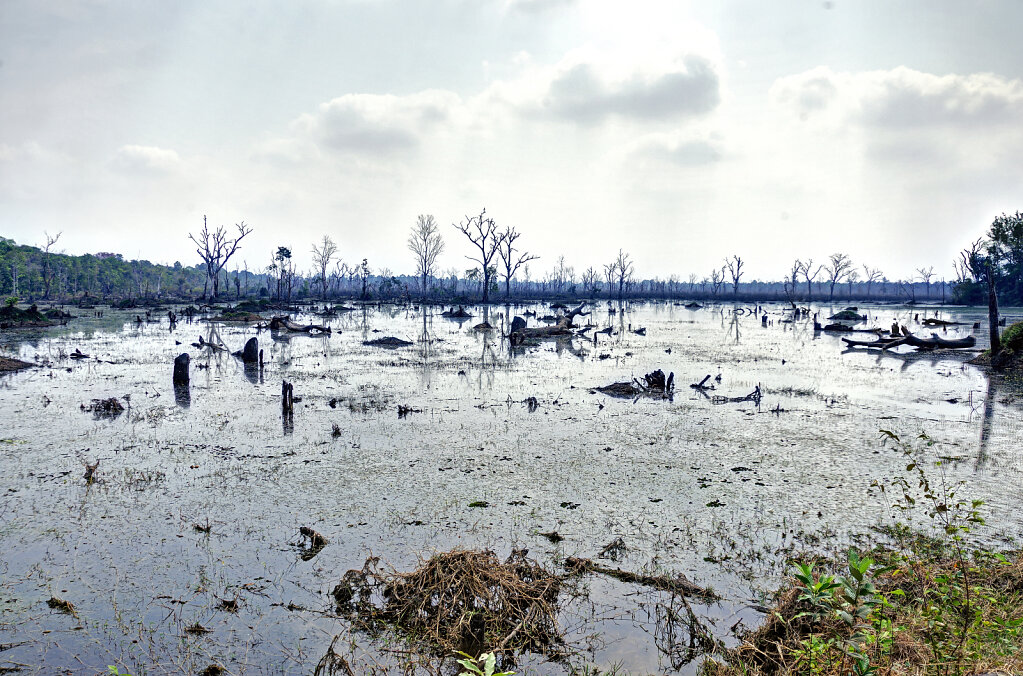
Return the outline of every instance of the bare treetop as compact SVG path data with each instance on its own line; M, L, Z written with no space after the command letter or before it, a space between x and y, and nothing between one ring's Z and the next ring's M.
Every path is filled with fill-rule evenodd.
M421 280L421 291L424 297L427 295L429 278L436 274L436 260L444 250L445 244L439 231L439 227L432 215L421 215L417 217L417 223L412 227L407 244L408 249L413 253L417 268L417 274Z
M521 235L513 226L507 226L501 234L501 239L497 249L504 267L505 291L506 298L510 296L510 281L522 265L530 261L538 259L540 256L524 252L515 257L515 252L519 250L513 244Z
M491 263L505 235L499 232L496 222L487 216L484 208L478 216L466 216L465 222L452 225L465 235L480 251L479 257L471 256L465 257L480 264L483 278L482 302L487 303L489 299L489 289L491 277L496 271L491 267Z
M204 214L204 227L197 235L190 232L189 237L197 246L196 250L206 266L207 276L207 281L212 282L214 298L219 294L219 275L228 261L240 247L241 240L253 230L243 222L234 225L239 233L233 239L223 225L217 226L216 230L210 231L207 224L206 216Z
M338 247L329 236L324 235L319 246L314 244L312 248L313 262L318 273L318 277L322 293L322 298L326 301L328 286L328 270L338 251Z

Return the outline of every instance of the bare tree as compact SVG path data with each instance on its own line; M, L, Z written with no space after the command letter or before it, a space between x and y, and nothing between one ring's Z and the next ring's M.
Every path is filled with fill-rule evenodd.
M52 281L54 275L54 271L51 259L51 250L61 236L62 232L58 232L56 235L51 237L45 230L44 233L46 242L42 250L44 294L43 298L48 300Z
M829 258L829 262L823 265L823 269L827 276L827 281L830 285L830 291L829 302L833 301L835 286L850 274L852 267L851 259L846 254L838 253L834 253Z
M957 282L962 283L968 281L972 281L979 282L984 276L986 261L984 255L985 242L983 238L979 238L967 248L961 251L959 260L954 261L954 268L957 274Z
M218 226L215 231L210 231L204 214L204 227L197 235L189 233L189 237L197 246L197 251L206 266L207 282L213 282L213 298L219 295L220 272L234 253L238 250L241 240L253 230L243 222L236 224L238 232L237 237L231 238L224 226Z
M732 278L733 286L733 297L737 297L738 288L742 274L743 274L742 269L744 263L740 257L734 254L731 258L725 258L725 264Z
M356 274L359 278L361 282L361 298L364 302L368 297L368 280L370 276L370 267L368 264L368 259L364 258L361 264L355 268Z
M421 215L417 217L416 224L412 227L407 244L408 249L413 253L417 267L417 275L421 281L421 292L424 299L427 295L429 290L429 279L435 275L437 258L444 250L445 244L439 231L439 227L432 215Z
M523 251L517 256L515 255L518 250L513 244L521 235L513 226L506 226L504 230L500 235L500 240L497 247L498 254L504 267L503 275L505 282L505 297L510 298L510 282L520 267L530 261L538 259L539 256Z
M323 301L327 299L329 281L328 274L328 270L338 251L338 247L329 236L324 235L319 246L314 244L312 248L313 261L321 288L322 296Z
M816 269L813 268L813 260L809 258L807 262L801 263L801 269L800 271L806 281L808 292L808 302L812 300L812 284L819 275L823 268L823 265L818 265Z
M713 269L711 275L712 293L712 297L717 298L724 281L724 266L720 269Z
M797 289L798 277L802 269L802 262L797 258L793 264L791 269L784 283L784 292L791 305L795 308L796 293Z
M504 235L498 231L495 221L491 218L485 217L485 209L477 216L467 217L464 223L452 225L469 239L471 243L481 251L479 257L465 256L470 260L479 263L482 270L482 301L485 305L489 301L489 295L491 276L496 269L491 266L491 262L501 245Z
M595 296L599 290L600 280L600 274L591 266L585 270L582 276L582 281L584 288L584 292Z
M634 272L634 265L629 254L620 249L616 259L611 264L611 270L613 277L617 281L619 301L623 298L625 283L630 281Z
M882 271L878 268L871 268L867 265L863 263L864 278L867 285L867 296L870 297L872 284L881 280L883 276Z
M933 266L926 268L921 267L917 269L918 276L919 280L925 283L926 298L930 298L930 291L929 289L932 277L934 276L934 271Z
M603 265L604 275L607 283L608 297L610 298L613 289L614 283L615 271L616 267L614 262Z

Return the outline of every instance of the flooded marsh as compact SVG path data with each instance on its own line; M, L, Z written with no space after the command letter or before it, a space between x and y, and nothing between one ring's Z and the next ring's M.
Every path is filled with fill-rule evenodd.
M60 326L0 332L0 352L39 365L0 378L0 668L25 673L106 673L109 664L134 674L196 673L216 663L231 673L311 673L327 652L346 644L350 659L400 672L409 656L402 638L355 631L330 594L346 572L377 556L385 570L410 571L431 554L456 549L491 549L502 562L517 548L550 569L562 571L567 557L581 557L637 574L684 576L721 598L689 600L693 611L723 645L763 620L763 603L794 553L841 547L887 517L884 503L869 485L904 472L904 458L881 443L880 430L932 437L948 481L965 480L967 495L985 500L989 524L978 536L992 545L1010 545L1023 536L1022 385L965 363L975 353L847 350L838 336L814 331L811 318L793 320L782 305L763 305L767 320L725 304L690 310L674 302L611 304L603 301L588 307L594 328L583 337L560 337L512 347L505 337L515 315L551 313L546 305L471 307L472 319L441 317L439 308L369 305L337 316L295 315L298 324L327 322L330 335L272 331L232 322L136 322L134 312L110 310ZM619 578L592 573L573 577L561 594L558 621L567 645L563 657L522 654L516 672L569 673L622 666L631 673L694 673L701 649L675 594ZM917 315L965 322L942 335L968 334L985 315L979 309L867 306L869 326L913 325ZM674 396L613 397L595 390L611 383L638 380L657 369L674 374ZM189 386L172 386L172 361L183 351L191 356ZM255 335L263 352L263 364L246 364L232 354ZM294 386L294 412L281 413L282 381ZM412 343L393 346L368 344L388 336ZM814 307L824 317L842 308ZM473 328L486 319L495 329Z

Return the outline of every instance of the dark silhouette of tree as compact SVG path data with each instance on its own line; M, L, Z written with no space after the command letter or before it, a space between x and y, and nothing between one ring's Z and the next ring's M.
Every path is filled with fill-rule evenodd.
M189 234L189 238L197 245L197 252L205 264L208 282L212 282L213 288L213 297L216 298L219 294L220 273L228 261L238 249L243 238L253 230L243 222L236 225L238 233L236 237L230 237L226 229L221 225L211 232L208 227L205 214L203 230L196 234Z
M501 240L497 247L498 253L502 263L505 283L505 294L506 298L510 297L510 282L520 267L530 261L538 259L540 256L524 251L516 255L519 250L514 246L515 241L522 235L513 226L507 226L501 234Z
M503 240L503 234L499 232L495 221L491 218L485 217L485 208L478 216L466 217L465 222L452 225L465 235L480 252L479 257L465 256L470 260L477 262L482 270L482 303L488 303L492 275L496 269L490 265Z
M870 296L872 284L880 281L883 277L882 271L878 268L870 268L867 264L863 264L864 278L867 285L867 296Z
M925 283L926 298L930 298L930 293L929 289L931 281L934 275L933 266L926 268L921 267L916 270L919 280Z
M634 265L629 254L620 249L616 258L610 265L611 278L615 280L617 284L619 301L624 297L624 290L626 282L630 282L634 273Z
M338 251L338 247L329 236L324 235L321 242L318 247L315 243L312 248L313 260L314 265L318 273L318 278L321 288L322 299L326 301L328 290L328 270Z
M357 271L358 276L361 282L361 299L365 301L368 299L368 280L370 276L370 268L368 264L368 259L364 258L360 266L358 266Z
M826 279L830 286L829 291L829 302L833 301L835 286L845 278L848 277L852 268L852 261L846 254L838 253L834 253L829 258L829 262L823 265L823 269L827 276Z
M988 234L989 243L988 250L996 285L1007 302L1014 305L1023 304L1023 214L1018 211L1010 216L1004 213L994 219Z
M814 270L812 258L807 261L802 263L800 271L806 281L808 292L808 302L812 300L812 283L816 280L823 268L823 265L819 265Z
M61 236L62 232L58 232L56 235L51 237L45 230L44 233L46 242L42 250L43 254L43 276L44 292L43 296L44 300L49 298L51 285L54 274L54 267L51 258L51 250Z
M727 268L732 279L733 287L733 297L737 297L739 283L743 273L742 270L744 263L740 257L734 254L731 258L725 258L725 265Z
M796 295L797 291L798 277L802 269L802 262L796 258L784 282L783 287L784 292L791 305L795 308Z
M421 281L421 292L424 299L427 295L429 290L429 279L435 275L437 259L444 249L445 244L439 231L439 227L432 215L418 215L416 224L412 228L407 244L409 250L413 253L417 268L417 275Z
M711 276L712 292L712 297L717 298L718 295L724 282L724 266L720 269L716 268L712 270Z

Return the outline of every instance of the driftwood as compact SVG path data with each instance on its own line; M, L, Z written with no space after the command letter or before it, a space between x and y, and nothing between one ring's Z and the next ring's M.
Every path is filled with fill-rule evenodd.
M286 330L292 332L301 332L310 333L317 332L331 334L330 327L319 325L310 324L306 325L301 325L291 321L286 316L276 316L271 319L269 326L270 330Z
M901 330L904 336L905 343L919 349L955 349L970 348L976 346L976 339L972 336L955 339L947 339L939 337L937 334L932 333L930 338L925 339L914 336L904 325Z
M877 349L888 350L901 345L908 345L922 350L945 349L958 349L971 348L976 345L976 339L972 336L955 339L948 339L942 338L932 333L930 338L921 338L913 335L904 325L901 329L901 336L886 337L879 337L874 341L860 341L842 337L843 342L849 347L864 347L870 349Z
M674 593L698 597L709 600L714 600L719 598L711 589L702 587L686 579L684 575L670 576L656 576L634 573L618 568L613 568L596 563L590 559L577 557L567 557L564 566L573 574L596 573L616 578L620 581L648 586Z
M632 397L641 395L671 397L674 390L674 376L673 372L666 376L660 368L645 375L642 382L635 378L630 381L613 383L609 385L595 388L596 391L612 396L621 397Z
M512 345L518 345L527 340L569 335L573 335L574 331L573 319L577 316L590 314L582 311L586 303L581 303L577 308L570 310L560 317L553 326L529 328L525 327L513 331L508 335Z
M762 397L762 392L759 383L752 392L747 395L739 397L727 397L719 395L712 396L712 403L716 404L735 403L750 401L754 402L758 406L760 405Z

